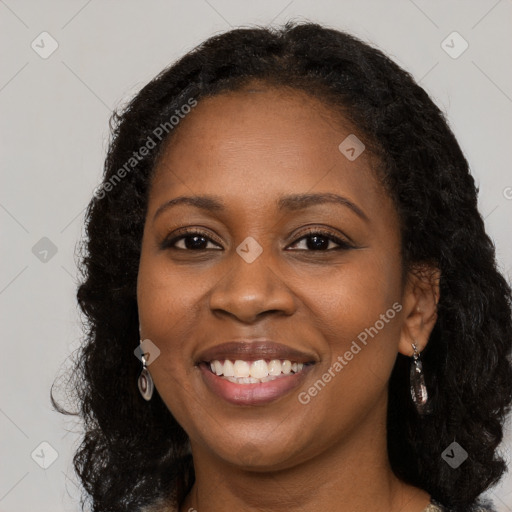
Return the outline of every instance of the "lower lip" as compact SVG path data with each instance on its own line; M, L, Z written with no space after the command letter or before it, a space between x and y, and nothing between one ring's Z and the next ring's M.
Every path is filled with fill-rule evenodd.
M287 394L300 385L309 371L313 368L314 365L305 365L301 371L295 374L291 374L266 382L251 384L239 384L231 382L224 378L218 376L209 370L204 363L199 365L203 379L210 390L223 399L233 404L240 405L255 405L269 403Z

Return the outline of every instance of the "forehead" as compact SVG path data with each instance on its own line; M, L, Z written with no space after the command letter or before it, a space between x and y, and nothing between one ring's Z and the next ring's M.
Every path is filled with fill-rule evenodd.
M253 84L240 90L227 92L214 96L201 99L198 105L181 123L167 145L167 156L169 152L176 153L183 149L183 144L196 145L198 158L205 155L207 143L210 148L251 150L253 146L264 145L269 149L280 152L289 149L300 150L300 154L331 149L333 140L337 140L341 133L355 131L334 107L296 89Z
M375 177L371 156L365 151L355 160L349 160L339 149L340 144L349 137L356 135L357 129L341 116L337 109L304 92L288 88L278 88L260 84L252 84L239 91L225 93L201 99L191 113L184 118L168 142L156 166L150 197L171 193L189 193L193 191L199 193L216 192L235 197L252 197L256 203L262 199L282 192L333 191L341 189L364 200L364 196L382 196L382 190ZM248 207L251 200L245 199Z

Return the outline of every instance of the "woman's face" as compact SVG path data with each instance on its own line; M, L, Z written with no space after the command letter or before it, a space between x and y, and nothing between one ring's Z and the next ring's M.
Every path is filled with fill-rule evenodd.
M191 113L182 121L159 161L150 190L138 280L138 299L141 339L150 339L161 352L149 368L159 395L190 437L193 451L239 465L265 469L289 467L350 439L384 429L388 381L399 347L410 346L406 322L409 301L407 287L403 287L398 218L391 200L376 179L369 156L351 134L365 139L325 105L303 93L263 87L202 99ZM219 373L254 376L258 381L233 382L227 376L214 374L209 368L212 360Z

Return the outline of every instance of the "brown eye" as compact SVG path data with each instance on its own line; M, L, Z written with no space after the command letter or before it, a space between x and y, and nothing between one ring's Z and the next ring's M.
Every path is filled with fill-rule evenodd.
M198 251L215 249L216 250L223 250L217 246L206 233L199 231L185 231L178 236L174 236L170 239L166 239L161 245L161 249L168 249L187 250ZM214 247L210 246L214 244L216 245ZM181 246L176 245L181 243Z
M301 240L306 240L305 247L299 250L315 251L318 252L325 252L335 250L345 250L353 248L352 245L329 232L318 230L308 231L306 236L303 236L294 242L291 247L298 244ZM337 247L332 247L331 243L337 245Z

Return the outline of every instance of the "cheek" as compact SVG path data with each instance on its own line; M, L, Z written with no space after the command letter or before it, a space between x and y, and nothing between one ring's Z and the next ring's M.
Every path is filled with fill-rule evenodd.
M193 328L194 317L193 309L197 307L200 300L197 290L177 273L171 273L163 258L147 256L143 252L139 269L137 288L137 296L140 328L142 337L150 339L159 349L163 356L151 366L151 372L156 382L160 373L165 372L174 375L184 370L183 358L186 354L184 348Z
M143 241L137 284L137 297L140 323L142 334L147 337L152 336L168 343L172 341L177 341L181 338L175 335L175 328L187 328L187 322L192 323L194 315L193 311L199 307L204 293L204 288L201 284L202 279L197 277L198 272L185 266L171 264L168 254L164 251L151 248L149 242Z
M363 259L349 270L333 274L322 286L310 284L312 312L311 316L325 341L325 358L314 379L305 388L301 389L300 402L311 414L307 416L319 418L315 428L325 436L328 428L334 437L338 436L340 429L347 432L361 423L368 412L384 406L382 401L387 389L387 385L397 354L400 331L401 298L398 272L393 265L386 265L387 272L375 262Z
M193 310L200 300L200 293L180 274L170 272L167 264L158 258L146 257L142 255L139 270L137 291L139 318L142 336L151 340L160 349L160 355L149 368L152 377L158 392L167 407L181 424L188 424L187 415L182 412L194 409L195 398L188 388L190 376L194 369L187 347L193 334L194 316Z
M343 374L351 374L351 381L356 382L371 379L384 384L388 379L397 354L401 328L401 264L398 255L394 258L391 247L388 251L379 252L362 249L350 264L331 271L329 279L308 281L303 288L308 290L308 304L312 311L311 318L327 342L328 350L326 357L332 367L339 357L343 358Z

